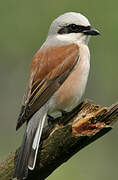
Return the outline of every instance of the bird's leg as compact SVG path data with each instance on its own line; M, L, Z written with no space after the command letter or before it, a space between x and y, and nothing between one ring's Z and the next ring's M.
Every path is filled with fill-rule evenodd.
M42 134L42 138L41 136L42 140L43 140L47 138L54 127L55 125L55 118L51 117L53 116L47 115L48 119L47 117L47 124L44 128Z
M48 125L51 126L55 123L55 118L50 115L48 115Z
M62 115L62 117L64 117L68 115L68 112L63 110L60 110L60 111Z
M68 112L63 110L59 110L60 112L60 116L56 118L55 118L50 115L48 115L48 126L52 127L53 126L56 124L61 124L61 122L62 124L61 119L67 116L68 114Z
M50 115L48 115L48 125L49 127L55 126L55 124L60 124L60 120L62 118L62 116L60 116L55 118ZM60 111L61 113L63 112ZM60 114L61 115L61 114ZM64 116L63 116L64 117Z

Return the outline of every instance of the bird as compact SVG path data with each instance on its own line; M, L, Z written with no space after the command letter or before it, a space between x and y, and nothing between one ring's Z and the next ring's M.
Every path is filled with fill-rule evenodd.
M80 13L76 12L66 12L55 19L50 26L47 37L45 41L40 48L33 58L30 65L30 75L28 85L24 96L20 113L17 121L16 130L18 130L26 121L26 128L21 147L18 153L17 161L15 167L13 178L15 180L17 179L22 180L27 178L28 174L28 170L34 170L36 162L38 149L40 148L40 144L42 132L49 115L54 119L59 116L64 112L69 112L78 105L81 98L85 90L89 73L90 67L90 52L88 47L88 43L91 36L95 36L100 34L98 30L92 27L89 21L85 16Z

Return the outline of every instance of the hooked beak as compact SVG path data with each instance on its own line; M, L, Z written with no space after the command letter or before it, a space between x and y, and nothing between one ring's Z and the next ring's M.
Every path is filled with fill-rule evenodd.
M97 29L93 28L89 28L91 29L85 30L82 32L86 35L90 35L93 36L100 35L100 33Z

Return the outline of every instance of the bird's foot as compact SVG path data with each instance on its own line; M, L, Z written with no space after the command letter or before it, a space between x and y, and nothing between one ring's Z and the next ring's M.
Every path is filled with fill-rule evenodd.
M63 110L60 110L60 111L62 115L62 117L64 117L68 115L68 112Z
M51 126L55 124L55 118L49 115L48 116L48 125Z

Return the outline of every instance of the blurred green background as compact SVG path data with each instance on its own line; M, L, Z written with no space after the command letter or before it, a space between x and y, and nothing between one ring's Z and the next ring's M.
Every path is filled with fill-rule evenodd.
M93 100L100 105L109 105L118 100L118 0L109 1L105 0L94 1L96 0L86 0L81 1L77 0L61 0L57 1L53 0L48 1L44 0L32 0L18 1L14 0L6 1L1 0L0 3L0 160L2 160L12 151L21 144L21 138L22 138L24 129L22 128L16 133L15 129L16 121L20 108L22 99L29 76L29 64L34 54L40 47L47 35L49 26L53 19L54 19L62 13L71 11L80 12L90 19L91 24L101 32L101 36L92 38L89 44L91 52L91 69L85 94L83 98L88 98ZM55 171L51 176L46 179L51 180L66 180L64 179L73 180L97 180L102 179L106 180L117 179L118 175L118 127L117 127L106 135L84 149Z

